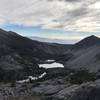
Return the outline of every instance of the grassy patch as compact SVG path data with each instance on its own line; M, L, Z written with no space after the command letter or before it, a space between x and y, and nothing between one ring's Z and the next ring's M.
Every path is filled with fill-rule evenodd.
M94 81L96 80L96 74L95 73L91 73L86 70L79 70L81 71L77 71L73 73L72 73L66 77L66 81L67 81L73 84L80 84L85 82Z
M39 96L34 96L36 95L32 96L24 96L12 97L11 97L6 100L41 100L41 97Z

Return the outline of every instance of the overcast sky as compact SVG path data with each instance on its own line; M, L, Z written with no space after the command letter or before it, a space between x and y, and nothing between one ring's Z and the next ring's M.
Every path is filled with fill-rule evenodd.
M0 0L0 27L7 30L11 30L19 33L23 35L32 36L47 37L51 38L70 39L80 39L89 35L91 35L93 34L97 36L100 36L100 0Z

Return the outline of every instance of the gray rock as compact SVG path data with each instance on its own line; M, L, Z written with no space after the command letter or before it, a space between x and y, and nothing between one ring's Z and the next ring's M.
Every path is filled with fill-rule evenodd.
M51 95L55 94L67 86L65 85L41 85L38 87L36 87L32 89L32 91L38 94L39 93L43 93L45 95Z

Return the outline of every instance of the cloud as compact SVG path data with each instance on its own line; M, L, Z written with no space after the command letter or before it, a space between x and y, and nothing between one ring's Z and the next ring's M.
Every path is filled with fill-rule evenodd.
M67 2L80 2L82 0L64 0Z
M46 29L62 30L66 31L75 32L96 32L100 31L100 4L99 0L9 0L1 0L0 5L0 23L3 24L7 23L20 25L29 26L41 26L41 28Z
M57 0L60 1L71 2L77 2L81 0ZM47 1L51 1L51 2L56 0L49 0Z

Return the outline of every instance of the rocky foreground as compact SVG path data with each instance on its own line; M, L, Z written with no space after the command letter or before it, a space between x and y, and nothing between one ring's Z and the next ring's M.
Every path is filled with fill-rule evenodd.
M92 81L80 84L75 84L67 83L64 78L60 77L58 78L56 78L48 80L42 82L30 83L16 84L18 83L14 84L5 84L1 85L3 84L1 82L0 89L0 100L100 100L100 79L94 81L94 82Z

